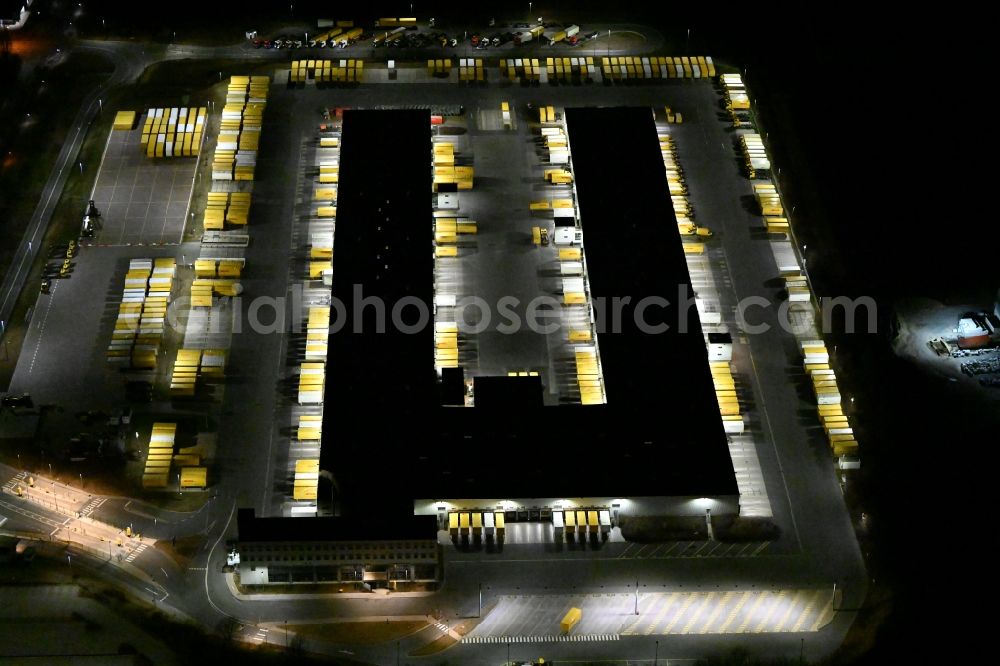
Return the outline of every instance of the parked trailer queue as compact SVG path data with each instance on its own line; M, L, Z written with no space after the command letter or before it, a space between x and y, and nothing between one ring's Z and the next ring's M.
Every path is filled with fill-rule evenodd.
M829 355L824 340L804 340L799 343L804 359L804 367L812 382L821 424L828 438L831 450L841 469L855 469L860 467L859 448L852 425L842 408L842 398L835 374L829 363ZM770 177L771 163L760 135L755 132L740 133L739 142L744 159L748 178L753 179L752 190L761 215L763 216L767 233L790 236L792 231L777 185ZM784 281L789 302L813 303L813 296L806 275L798 265L778 266L780 276ZM727 106L733 112L750 110L749 96L740 74L724 74L721 78Z
M342 59L338 60L322 59L302 59L292 61L289 76L289 84L305 84L307 80L313 81L318 84L341 83L362 83L364 76L365 61L361 59Z
M479 228L476 221L458 213L458 197L460 192L473 190L475 176L471 155L462 155L450 137L439 136L435 131L431 145L432 194L436 196L433 216L435 277L434 286L435 325L434 340L434 366L439 375L445 368L460 368L460 335L455 313L458 295L455 275L458 271L459 249L474 243Z
M307 175L313 182L313 195L305 221L307 226L308 252L303 280L303 295L307 308L304 324L305 344L294 362L298 375L298 407L292 410L292 425L296 434L289 451L291 487L285 501L290 503L289 516L315 516L320 468L315 450L321 443L326 364L328 357L331 309L328 304L331 296L333 251L339 170L341 128L339 117L320 126L317 133L315 163L309 166Z
M548 219L552 219L554 242L559 247L556 253L560 276L563 328L567 336L566 342L572 347L575 366L575 389L579 392L581 404L604 404L607 400L597 341L593 328L595 318L591 298L579 209L576 195L569 142L564 116L552 106L545 105L538 108L538 135L544 159L542 177L546 184L544 191L547 197L529 203L529 213L546 221L544 226L534 227L532 234L533 243L538 247L547 242L549 227Z
M152 427L142 482L144 489L165 489L168 483L172 466L178 470L178 489L201 489L207 486L207 468L202 465L204 453L200 444L175 450L176 444L177 424L172 422L155 422Z
M148 158L175 157L191 157L200 155L207 112L207 107L174 107L170 108L151 108L147 110L140 138L140 147Z
M106 355L108 362L125 369L155 370L161 347L167 308L170 301L176 267L174 258L138 258L130 260L112 337Z

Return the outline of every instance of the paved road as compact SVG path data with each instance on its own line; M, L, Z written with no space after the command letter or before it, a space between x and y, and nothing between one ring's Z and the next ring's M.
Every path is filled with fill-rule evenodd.
M102 108L101 98L110 88L133 81L145 66L143 61L130 56L129 49L108 44L95 44L83 43L73 49L100 53L109 58L114 66L114 71L103 84L97 87L85 97L80 109L72 123L66 139L41 193L40 198L9 269L0 288L0 320L8 323L12 311L36 256L42 249L42 244L48 225L64 187L71 167L78 154L91 123Z

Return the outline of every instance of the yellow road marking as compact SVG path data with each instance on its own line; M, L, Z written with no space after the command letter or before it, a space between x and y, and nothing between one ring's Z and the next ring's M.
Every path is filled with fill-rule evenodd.
M757 599L751 607L742 623L737 629L737 633L744 633L746 630L757 609L765 599L769 596L769 592L765 591L757 593Z
M705 597L705 599L692 614L690 619L686 623L681 632L683 634L688 634L691 628L701 615L705 608L710 605L717 594L714 590Z
M674 627L685 613L694 601L696 597L695 593L690 593L677 614L661 634L668 634L672 633Z
M785 590L780 590L777 596L758 625L754 630L754 633L762 633L783 599L787 596L788 592Z
M812 611L818 603L821 595L825 593L825 590L815 590L812 595L808 603L793 626L791 631L795 632L799 632Z
M774 628L773 631L777 632L781 632L785 624L790 618L792 613L798 606L800 597L804 592L800 590L796 590L792 596L788 604L788 607L782 615L780 620Z
M735 593L733 592L726 592L702 627L698 633L703 634L707 633L712 625L718 618L728 603Z
M729 626L735 619L746 603L751 597L751 592L744 592L735 607L729 613L726 620L717 633L726 633Z

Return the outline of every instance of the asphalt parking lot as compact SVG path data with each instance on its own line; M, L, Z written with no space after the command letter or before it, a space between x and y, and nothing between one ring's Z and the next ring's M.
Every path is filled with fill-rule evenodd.
M139 143L141 131L137 129L130 131L111 131L92 196L101 215L99 228L92 241L98 245L122 245L180 243L182 237L193 185L193 181L199 157L147 158Z
M645 593L639 595L637 615L635 595L630 594L552 595L502 596L465 642L505 642L510 637L527 637L529 642L549 642L557 640L616 640L621 636L795 632L816 632L831 621L833 614L831 589L777 590ZM582 619L566 636L560 629L560 622L567 612L574 607L582 609Z
M164 247L84 247L74 259L71 277L53 280L50 294L41 295L31 314L26 337L10 389L14 393L28 392L36 405L49 405L56 408L46 414L46 433L50 437L80 429L73 416L76 412L90 410L110 411L124 405L125 374L106 360L106 350L110 342L123 290L129 259L142 257L180 256L185 246ZM161 377L167 372L167 360L161 359L157 366ZM173 340L172 334L168 331L165 338Z

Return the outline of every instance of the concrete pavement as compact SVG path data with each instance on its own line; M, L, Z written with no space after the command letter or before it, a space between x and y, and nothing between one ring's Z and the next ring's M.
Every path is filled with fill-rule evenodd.
M270 510L281 495L270 483L265 464L281 464L283 439L274 440L285 350L283 336L235 335L231 364L235 371L227 390L222 427L228 441L220 442L218 462L222 470L220 498L198 518L176 516L163 535L183 524L194 529L205 516L206 545L184 573L163 565L159 579L170 594L170 602L213 628L225 614L245 620L318 619L331 615L422 615L438 610L465 616L476 613L475 589L483 583L488 600L521 593L548 594L604 589L622 595L640 578L645 593L670 593L667 587L697 580L699 585L734 592L740 582L786 589L839 581L851 608L863 598L865 576L831 465L809 446L795 409L767 410L767 405L800 405L796 389L785 377L800 363L788 353L790 339L777 330L768 336L750 338L739 351L738 368L755 379L751 423L766 435L760 454L777 521L785 532L777 555L729 560L725 569L706 559L631 559L624 568L600 557L551 558L542 547L518 554L506 548L504 558L445 552L447 577L443 591L432 600L407 598L243 600L233 598L219 572L225 557L224 538L231 534L228 518L236 504ZM768 249L748 232L755 220L739 203L750 187L737 172L732 153L725 155L727 131L711 111L719 96L707 85L685 81L638 87L563 86L543 89L500 84L475 90L448 84L365 86L339 90L285 90L275 86L265 123L259 168L262 183L255 193L250 272L246 285L250 295L285 296L289 278L283 264L291 254L290 234L296 169L287 168L287 145L299 145L304 130L320 120L314 112L319 105L361 106L427 103L493 108L505 99L522 114L526 104L557 100L565 106L593 104L605 96L618 104L661 105L667 102L689 119L675 134L700 222L715 227L739 296L754 294L776 301L776 291L767 286L774 263ZM852 617L843 611L809 643L815 655L832 650L839 643ZM498 654L494 646L461 645L446 654L455 663L487 663ZM780 634L763 641L735 642L787 655L798 646L798 639ZM609 656L644 652L651 640L631 639L599 650ZM687 637L673 646L678 655L700 655L708 643ZM225 54L226 49L173 50L172 57ZM135 561L160 568L161 556L149 548ZM559 645L559 655L573 656L577 647ZM265 52L258 57L279 60L290 55ZM130 513L127 502L113 504L115 511ZM110 510L107 502L96 508L96 516Z

